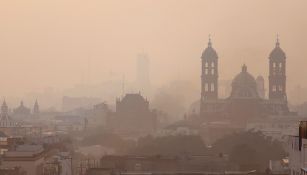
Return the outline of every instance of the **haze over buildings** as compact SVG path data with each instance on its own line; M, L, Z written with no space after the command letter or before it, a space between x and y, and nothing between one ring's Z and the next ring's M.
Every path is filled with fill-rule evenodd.
M152 1L133 0L127 1L100 1L60 0L48 1L31 0L22 2L12 1L0 1L0 8L0 55L1 61L0 68L3 72L0 76L3 85L0 91L1 96L22 96L29 92L41 92L47 87L52 87L58 92L84 82L98 84L110 79L110 72L116 73L121 80L124 74L127 82L135 80L135 55L144 49L151 59L151 83L157 87L161 86L174 79L187 80L198 83L200 74L198 70L199 64L199 52L207 43L208 34L211 34L216 48L223 51L219 56L222 61L220 65L221 69L220 75L226 79L232 79L242 64L254 65L248 69L254 75L262 74L267 83L268 71L263 69L263 65L266 65L267 54L270 50L276 36L278 34L287 54L288 62L287 77L289 84L288 90L293 91L299 84L302 88L307 87L305 62L307 35L307 17L304 13L307 2L303 0L291 1L270 0L248 1L241 0L225 1L184 0ZM294 99L289 95L289 101L304 101L301 99ZM86 77L90 77L90 81L85 81Z
M37 0L17 1L0 1L0 98L0 139L0 174L29 175L96 175L100 174L109 175L181 175L186 174L213 175L307 175L306 159L307 137L307 71L306 67L307 43L307 1L255 0L112 0Z

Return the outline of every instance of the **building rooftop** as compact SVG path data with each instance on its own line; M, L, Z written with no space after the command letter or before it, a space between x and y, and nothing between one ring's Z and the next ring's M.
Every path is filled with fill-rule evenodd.
M16 150L11 151L7 151L4 155L4 157L8 158L17 157L36 157L34 156L39 155L44 152L44 149L42 145L20 145L16 147Z

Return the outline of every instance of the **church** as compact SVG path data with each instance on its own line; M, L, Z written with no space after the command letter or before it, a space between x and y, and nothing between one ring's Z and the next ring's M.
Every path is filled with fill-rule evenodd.
M155 110L151 110L149 105L149 101L143 97L140 93L128 93L122 98L118 98L116 101L116 111L108 113L107 118L107 129L118 134L122 136L132 137L136 137L143 136L153 133L156 129L157 121L157 115Z
M289 111L286 90L286 55L280 46L279 40L277 39L275 47L269 55L268 60L269 77L268 75L269 85L268 98L265 97L264 92L264 79L260 76L255 79L253 75L248 72L248 68L246 65L242 65L240 72L236 75L231 84L231 92L229 97L221 99L218 95L219 68L218 63L218 55L212 44L211 39L209 39L208 46L203 52L201 58L202 65L201 74L201 87L200 110L200 114L199 119L204 122L219 122L223 121L239 127L246 127L249 121L265 119L271 116L292 116L297 114Z

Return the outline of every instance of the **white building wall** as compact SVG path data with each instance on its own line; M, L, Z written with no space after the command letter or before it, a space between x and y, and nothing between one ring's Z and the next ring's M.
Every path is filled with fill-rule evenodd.
M302 146L300 151L299 148L299 137L295 137L291 136L289 140L289 166L291 174L292 175L300 175L301 173L301 168L303 168L307 167L307 139L302 139Z

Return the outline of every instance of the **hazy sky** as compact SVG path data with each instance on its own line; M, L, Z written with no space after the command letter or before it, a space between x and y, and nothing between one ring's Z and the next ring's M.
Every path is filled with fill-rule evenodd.
M151 77L154 84L161 85L172 79L180 78L200 82L200 58L202 51L207 45L208 35L212 35L213 46L219 54L220 74L220 79L229 79L239 72L243 63L247 64L249 72L256 76L261 73L267 81L268 71L268 55L275 45L276 33L280 35L281 46L287 55L288 88L294 87L299 84L307 87L307 71L306 67L307 63L307 0L288 1L278 0L172 0L42 0L0 0L0 76L1 80L0 95L5 96L39 90L49 86L61 89L74 86L87 79L90 66L90 83L97 83L110 79L110 72L114 72L120 76L123 74L132 81L135 79L135 65L136 55L143 50L148 54L151 60Z

